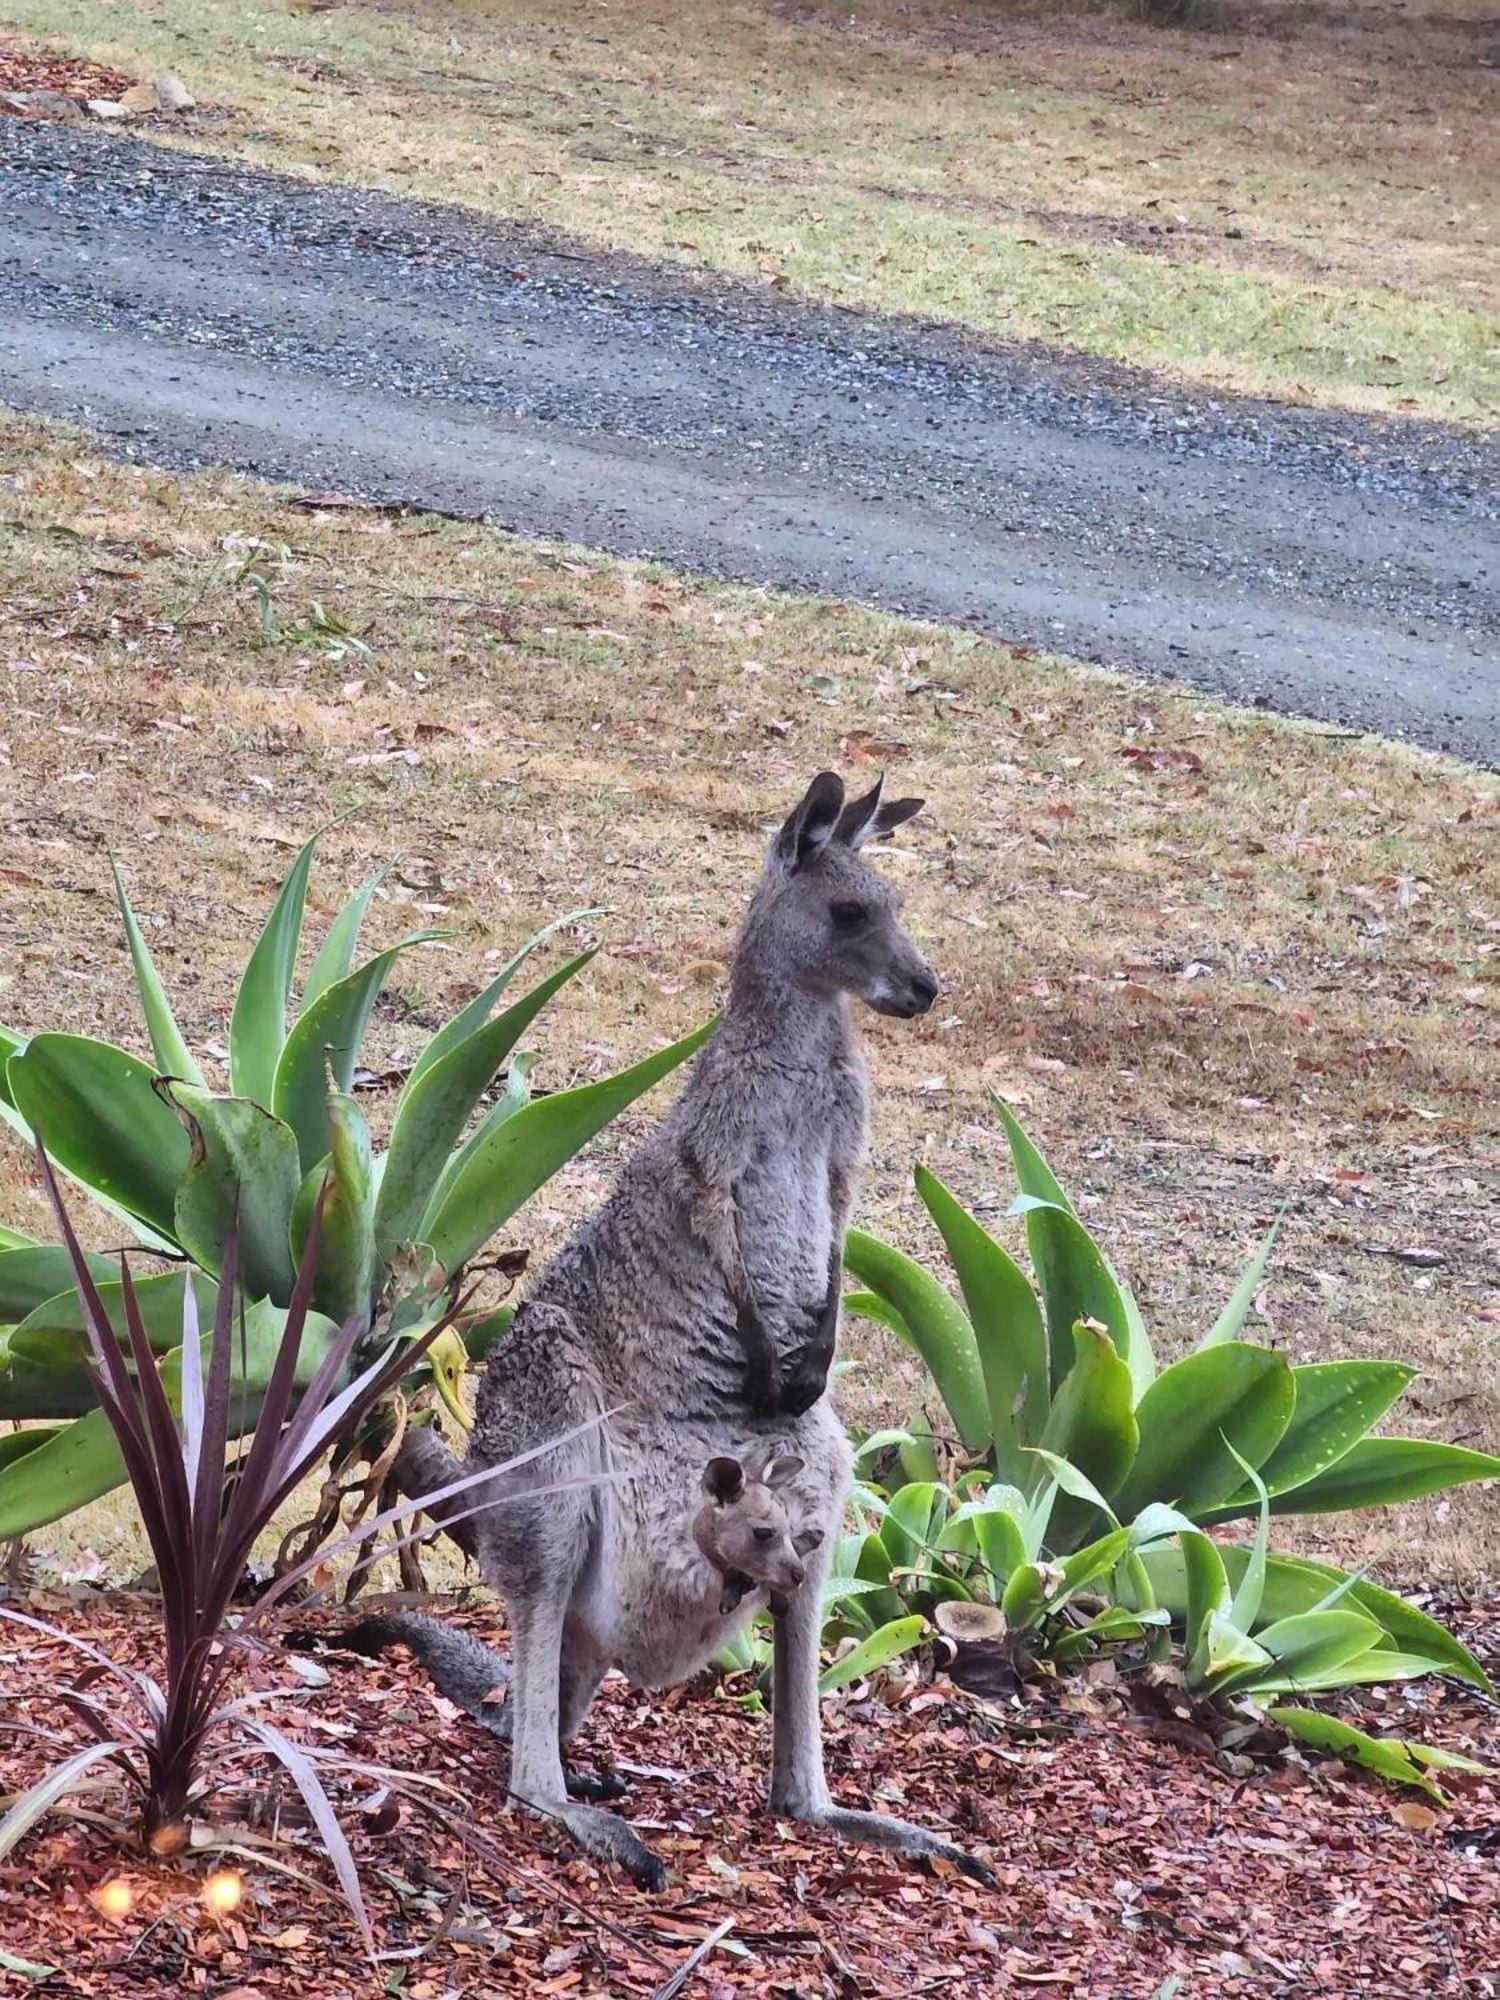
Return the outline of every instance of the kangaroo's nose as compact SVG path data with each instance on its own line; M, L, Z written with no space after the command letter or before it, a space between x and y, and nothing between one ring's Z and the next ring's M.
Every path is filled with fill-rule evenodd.
M936 1001L940 991L939 981L929 968L925 967L914 975L911 983L913 997L918 1011L926 1013Z

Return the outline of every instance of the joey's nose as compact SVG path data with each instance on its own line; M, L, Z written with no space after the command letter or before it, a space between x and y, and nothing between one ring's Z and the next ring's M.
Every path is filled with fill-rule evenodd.
M788 1572L790 1587L797 1588L805 1579L805 1568L799 1563L795 1562L789 1565Z

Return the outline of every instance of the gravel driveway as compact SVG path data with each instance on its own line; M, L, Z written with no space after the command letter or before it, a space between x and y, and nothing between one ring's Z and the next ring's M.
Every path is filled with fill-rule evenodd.
M1180 679L1233 699L1384 732L1500 765L1500 441L1442 429L1192 393L1081 362L983 343L959 333L801 305L770 291L570 246L514 226L165 151L126 136L0 120L0 402L84 422L135 455L175 465L218 462L318 488L484 514L515 529L718 575L861 599L893 610L966 622L1082 658Z

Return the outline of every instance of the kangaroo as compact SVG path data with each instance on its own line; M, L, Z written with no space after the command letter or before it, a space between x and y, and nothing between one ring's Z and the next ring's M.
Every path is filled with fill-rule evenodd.
M676 1523L696 1500L690 1467L742 1451L801 1461L780 1491L791 1515L820 1533L774 1627L770 1807L776 1813L915 1857L942 1856L986 1881L990 1871L926 1829L878 1813L835 1806L824 1777L818 1689L822 1591L852 1469L846 1436L826 1392L838 1324L843 1237L854 1201L866 1140L869 1084L850 999L905 1019L931 1008L939 982L899 923L899 897L860 856L864 844L914 816L921 800L883 802L881 784L851 802L835 774L819 773L773 839L735 946L723 1024L700 1054L676 1104L623 1168L611 1195L540 1274L482 1376L468 1459L498 1467L484 1507L454 1534L505 1599L513 1639L511 1796L562 1824L585 1852L623 1864L641 1886L663 1885L663 1863L620 1816L567 1798L559 1746L573 1737L611 1663L644 1687L669 1685L698 1671L750 1613L748 1602L705 1616L700 1565L662 1561ZM457 1463L430 1427L409 1436L395 1465L402 1488L415 1498L453 1479ZM608 1421L507 1476L505 1460L603 1415ZM528 1489L593 1477L598 1482L540 1499Z
M680 1521L669 1544L653 1554L673 1572L681 1573L690 1548L698 1552L699 1613L706 1622L724 1620L761 1591L774 1615L782 1616L805 1573L801 1558L822 1544L821 1528L794 1525L778 1492L803 1469L800 1459L776 1455L762 1470L722 1454L710 1460L701 1481L702 1503ZM369 1616L341 1632L333 1644L373 1658L397 1643L406 1645L431 1673L444 1694L496 1735L508 1740L511 1734L510 1667L505 1658L470 1635L422 1614L397 1611ZM568 1769L564 1778L569 1797L589 1799L617 1795L622 1788L614 1777L584 1777ZM301 1630L285 1636L294 1648L316 1645L322 1635Z
M770 1609L775 1616L785 1615L790 1593L803 1582L805 1571L799 1558L821 1545L823 1530L814 1525L795 1533L776 1491L803 1469L801 1460L788 1456L774 1457L761 1473L747 1472L737 1459L721 1455L709 1461L702 1483L708 1498L692 1522L692 1539L722 1582L717 1610L722 1617L731 1614L748 1594L764 1585Z

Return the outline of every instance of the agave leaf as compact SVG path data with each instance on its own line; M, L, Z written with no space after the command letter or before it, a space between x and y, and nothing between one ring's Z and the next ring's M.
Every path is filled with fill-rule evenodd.
M866 1318L894 1333L910 1348L917 1352L916 1343L908 1325L893 1305L874 1291L860 1290L845 1294L842 1303L844 1316Z
M229 1039L231 1086L235 1095L272 1107L275 1075L286 1037L286 1013L303 919L310 868L321 829L302 847L283 883L276 902L244 970L231 1019Z
M370 903L394 864L394 859L381 863L343 905L333 920L303 984L298 1014L303 1013L329 988L347 977L351 969L360 931Z
M440 937L440 932L425 930L414 933L325 990L303 1011L280 1049L269 1094L271 1109L295 1132L303 1172L317 1163L328 1151L327 1076L331 1067L335 1090L347 1093L351 1088L363 1037L376 1001L394 963L407 950Z
M1397 1595L1334 1566L1307 1558L1271 1555L1267 1563L1262 1615L1272 1621L1331 1606L1330 1587L1341 1587L1350 1602L1376 1620L1393 1650L1431 1658L1438 1670L1468 1681L1486 1693L1492 1692L1490 1681L1474 1656L1424 1612ZM1188 1598L1181 1549L1149 1549L1142 1558L1156 1598L1182 1617ZM1241 1577L1249 1554L1241 1544L1215 1544L1230 1579Z
M616 1115L700 1048L718 1023L712 1020L689 1036L616 1075L526 1104L468 1153L423 1236L447 1272L457 1272L553 1173Z
M1224 1612L1213 1610L1208 1613L1202 1635L1187 1664L1187 1677L1190 1686L1215 1692L1232 1685L1257 1686L1259 1676L1272 1667L1271 1655L1251 1637L1239 1629Z
M1056 1390L1041 1443L1045 1452L1069 1463L1106 1494L1115 1494L1130 1472L1140 1441L1129 1368L1107 1333L1080 1321L1071 1332L1075 1362Z
M974 1329L952 1295L920 1265L881 1240L852 1228L845 1239L844 1262L862 1284L890 1303L932 1377L965 1446L971 1452L983 1452L991 1442L989 1407Z
M1050 1352L1053 1395L1070 1366L1071 1330L1079 1319L1093 1319L1105 1326L1122 1360L1129 1366L1131 1322L1121 1289L1102 1251L1081 1222L1069 1212L1024 1193L1017 1197L1011 1212L1024 1217L1029 1248L1044 1303Z
M1248 1633L1253 1629L1260 1613L1265 1588L1269 1534L1269 1506L1266 1488L1258 1473L1231 1445L1230 1450L1256 1492L1258 1506L1258 1519L1244 1573L1235 1591L1228 1616L1232 1623Z
M1365 1438L1348 1450L1324 1472L1294 1488L1272 1496L1272 1514L1311 1514L1393 1504L1468 1482L1500 1478L1500 1457L1437 1441L1397 1438Z
M180 1269L132 1282L135 1296L152 1350L161 1355L180 1344L186 1270ZM85 1328L84 1311L75 1289L45 1300L14 1328L11 1337L24 1353L51 1341L67 1341L78 1353ZM125 1341L125 1317L117 1264L102 1258L89 1258L88 1269L95 1275L101 1266L108 1275L97 1281L97 1295L119 1340ZM194 1269L190 1275L200 1310L211 1314L218 1289L215 1280L204 1272Z
M0 1325L22 1322L35 1311L73 1288L73 1270L66 1250L60 1245L34 1244L0 1250ZM88 1268L97 1281L112 1280L115 1268L110 1258L90 1253L87 1259Z
M373 1305L377 1264L373 1215L371 1145L368 1124L356 1098L341 1092L330 1092L326 1100L330 1151L303 1179L293 1208L291 1235L298 1257L304 1254L312 1217L322 1197L322 1231L314 1299L320 1311L341 1322L355 1317L368 1327Z
M14 1102L7 1076L7 1065L10 1058L24 1049L27 1037L17 1031L0 1026L0 1112L14 1112ZM24 1122L16 1118L8 1118L6 1122L23 1126Z
M963 1294L983 1373L997 1473L1006 1480L1019 1481L1024 1470L1023 1448L1041 1438L1048 1416L1050 1392L1047 1334L1032 1284L1015 1260L926 1168L916 1167L916 1189L943 1237Z
M432 1221L440 1210L452 1185L471 1157L490 1144L500 1125L531 1101L530 1077L539 1059L535 1052L519 1051L510 1060L505 1084L482 1119L460 1147L451 1154L432 1191L417 1231L417 1240L424 1240Z
M165 990L130 903L117 862L111 854L110 861L121 918L126 933L143 1010L158 1070L162 1073L203 1087L203 1076L178 1025Z
M877 1671L892 1660L914 1649L921 1641L926 1629L926 1621L922 1616L913 1614L893 1619L824 1670L819 1680L819 1694L826 1694Z
M990 1096L1005 1129L1019 1186L1023 1194L1053 1205L1076 1218L1076 1213L1067 1195L1038 1149L1030 1139L1004 1099L992 1090Z
M1044 1465L1062 1492L1102 1513L1113 1527L1119 1525L1117 1518L1102 1494L1078 1467L1046 1448L1034 1447L1029 1454Z
M1063 1558L1060 1565L1062 1573L1062 1588L1050 1599L1049 1608L1056 1609L1072 1595L1113 1570L1129 1551L1129 1532L1126 1528L1117 1526L1093 1542Z
M1116 1277L1129 1331L1128 1362L1137 1401L1156 1379L1157 1364L1152 1342L1137 1300L1131 1286Z
M1303 1486L1336 1465L1396 1401L1417 1370L1394 1362L1349 1360L1299 1366L1292 1369L1296 1397L1292 1418L1278 1445L1258 1470L1272 1499ZM1254 1494L1241 1490L1205 1518L1226 1521L1248 1512L1256 1505Z
M922 1481L906 1484L889 1500L879 1534L889 1554L892 1568L923 1569L946 1514L949 1496L946 1488L935 1482Z
M1377 1646L1353 1659L1322 1673L1303 1669L1294 1674L1288 1672L1277 1682L1267 1677L1257 1684L1255 1692L1258 1698L1284 1693L1316 1693L1363 1685L1375 1685L1412 1680L1430 1675L1439 1669L1425 1656L1409 1655Z
M1129 1519L1152 1500L1167 1500L1195 1517L1242 1484L1235 1452L1256 1467L1268 1457L1290 1424L1296 1391L1286 1358L1272 1350L1232 1342L1192 1352L1162 1372L1138 1405L1139 1449L1124 1485L1110 1497L1121 1518Z
M972 1523L977 1556L988 1584L991 1598L998 1603L1011 1574L1026 1560L1023 1532L1016 1516L1002 1506L980 1509Z
M1303 1707L1269 1707L1267 1717L1309 1747L1358 1765L1389 1781L1421 1790L1441 1806L1451 1802L1418 1759L1425 1748L1396 1737L1375 1737L1336 1717ZM1464 1760L1468 1767L1479 1770L1486 1768Z
M70 1423L15 1434L15 1456L9 1456L10 1438L0 1441L0 1542L29 1533L116 1489L126 1479L126 1468L105 1412L97 1406ZM283 1312L262 1302L248 1312L246 1322L249 1359L248 1386L235 1397L235 1433L254 1422L269 1363L285 1317ZM337 1329L319 1314L309 1322L298 1364L298 1378L307 1381ZM174 1352L163 1359L163 1382L170 1398L180 1395L180 1355ZM236 1373L239 1377L238 1340L236 1336Z
M1204 1645L1211 1617L1227 1619L1232 1599L1228 1576L1221 1551L1208 1535L1200 1531L1180 1535L1180 1548L1185 1579L1184 1606L1185 1647L1191 1658Z
M854 1568L855 1579L877 1586L868 1598L872 1616L884 1624L905 1615L907 1609L900 1592L892 1582L892 1563L888 1549L878 1533L870 1533L862 1538Z
M240 1281L249 1296L287 1301L294 1281L288 1230L299 1183L297 1144L290 1127L260 1104L242 1097L220 1096L194 1086L168 1081L161 1088L176 1108L191 1144L191 1160L180 1181L174 1205L177 1239L200 1264L212 1271L219 1270L232 1216L238 1213Z
M386 1257L417 1233L441 1174L478 1101L529 1026L551 997L589 963L595 954L589 950L565 962L508 1009L428 1066L421 1077L408 1080L395 1116L375 1216L375 1235L380 1256Z
M177 1184L189 1161L188 1142L173 1114L155 1093L151 1068L123 1050L88 1037L60 1034L33 1036L22 1052L10 1058L6 1072L16 1108L34 1132L42 1135L52 1158L78 1180L148 1226L161 1241L174 1242L174 1203Z
M535 933L506 963L476 998L436 1032L417 1058L407 1080L407 1090L417 1084L430 1068L482 1027L489 1017L497 1000L522 966L537 949L560 931L603 914L600 908L586 908L574 911L554 920Z
M92 1381L76 1335L32 1335L23 1349L17 1350L13 1334L0 1330L0 1419L15 1421L63 1418L82 1414L96 1404Z
M1201 1347L1210 1347L1237 1339L1261 1286L1278 1232L1290 1203L1283 1203L1226 1305L1201 1342Z
M1330 1679L1375 1649L1382 1635L1379 1627L1373 1620L1356 1611L1337 1609L1303 1614L1276 1622L1256 1633L1257 1642L1273 1663L1266 1676L1268 1684L1310 1684L1315 1681L1336 1685L1340 1682ZM1258 1670L1247 1666L1224 1676L1216 1681L1216 1692L1227 1693L1256 1683ZM1388 1653L1384 1657L1394 1660L1400 1656Z
M1014 1567L1006 1581L1001 1597L1000 1604L1008 1628L1013 1631L1027 1630L1040 1621L1047 1609L1047 1578L1038 1562L1029 1560Z

